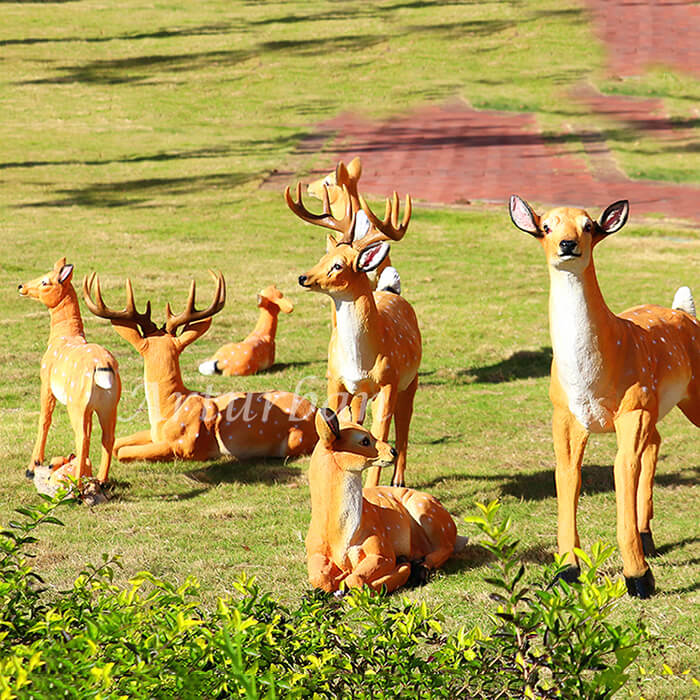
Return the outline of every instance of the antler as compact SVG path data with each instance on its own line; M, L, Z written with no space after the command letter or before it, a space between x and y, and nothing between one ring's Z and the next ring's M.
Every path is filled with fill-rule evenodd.
M126 308L122 311L118 311L108 308L103 301L99 278L94 271L88 278L87 274L83 281L83 293L85 302L91 312L100 317L110 320L117 320L140 326L144 336L157 330L157 326L151 319L151 305L149 300L146 304L146 309L144 313L136 312L133 291L130 279L126 279ZM91 294L94 281L96 301L93 301Z
M184 311L177 315L173 314L169 302L166 306L166 316L165 329L167 333L174 335L178 327L213 316L223 308L226 294L225 281L221 272L216 273L211 270L208 270L217 284L212 302L208 308L201 310L196 310L194 306L195 298L196 285L194 280L192 281L188 299Z
M332 215L331 211L328 187L324 185L323 214L315 214L311 212L303 205L301 191L301 183L298 181L296 189L296 200L292 198L289 186L285 187L285 199L289 208L301 219L315 225L319 225L341 233L340 243L352 243L354 232L356 212L352 207L351 198L347 197L347 205L345 214L342 219L337 219ZM343 189L347 196L347 186L343 184Z
M362 247L381 241L389 240L398 241L402 239L406 232L412 212L412 207L410 195L406 194L404 215L400 226L398 222L400 208L398 195L395 190L392 198L387 198L384 219L380 220L370 209L363 196L359 195L360 204L365 214L376 231L361 239Z

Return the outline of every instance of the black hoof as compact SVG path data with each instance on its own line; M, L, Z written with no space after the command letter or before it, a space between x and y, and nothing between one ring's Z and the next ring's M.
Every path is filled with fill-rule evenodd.
M411 573L405 585L408 587L419 587L425 585L427 582L429 577L430 569L425 566L423 559L415 561L411 561Z
M646 599L652 596L655 591L655 581L650 568L640 577L625 577L625 581L628 594L633 597L637 597L641 599Z
M405 488L405 481L397 482L392 481L391 485L392 487L396 487Z
M657 551L654 544L652 534L649 530L649 532L641 532L640 534L642 543L642 547L645 557L653 557L657 556Z
M560 581L564 581L568 583L574 583L578 581L580 574L580 567L571 565L556 575L551 585L558 583Z

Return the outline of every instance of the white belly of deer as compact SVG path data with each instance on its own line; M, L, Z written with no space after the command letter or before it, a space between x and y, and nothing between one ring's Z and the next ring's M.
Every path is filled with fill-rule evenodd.
M562 273L552 276L550 304L550 330L554 356L558 372L558 378L567 397L569 409L585 429L595 432L609 430L613 427L613 415L604 405L601 397L596 395L595 388L601 373L602 360L595 335L592 331L580 280L574 274Z
M363 368L362 363L360 346L362 333L362 326L353 303L348 301L335 301L336 311L336 319L338 339L341 353L340 362L340 370L343 381L347 390L352 393L356 392L360 383L368 376L370 368Z

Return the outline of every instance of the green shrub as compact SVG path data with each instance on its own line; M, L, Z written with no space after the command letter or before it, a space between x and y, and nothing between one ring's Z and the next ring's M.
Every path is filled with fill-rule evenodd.
M468 519L482 531L483 545L495 558L496 568L489 578L497 605L488 630L475 629L445 633L440 615L421 603L356 589L341 597L310 591L293 610L284 607L244 576L235 583L236 596L220 600L214 611L204 607L194 578L179 587L143 571L122 587L115 584L112 576L119 561L106 557L80 574L72 588L50 599L27 563L26 546L36 541L31 532L41 523L59 523L52 513L59 499L20 512L26 517L1 533L0 593L0 698L277 698L414 698L609 697L626 683L626 673L645 634L642 628L611 624L608 617L625 586L598 575L599 566L611 555L612 547L596 546L590 557L580 552L584 570L579 583L548 586L557 571L557 564L542 570L539 584L524 585L525 570L516 557L517 542L509 535L510 520L500 520L498 503L479 505L480 515Z

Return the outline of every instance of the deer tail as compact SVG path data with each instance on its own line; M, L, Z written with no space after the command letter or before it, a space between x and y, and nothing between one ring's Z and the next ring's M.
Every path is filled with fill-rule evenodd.
M672 305L672 308L676 310L680 310L684 311L692 316L696 316L696 309L694 300L690 288L686 286L683 286L678 289L675 294Z

